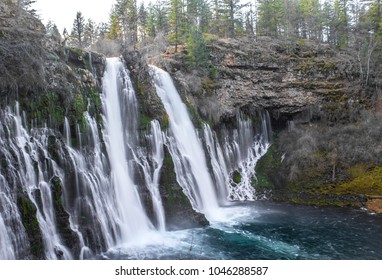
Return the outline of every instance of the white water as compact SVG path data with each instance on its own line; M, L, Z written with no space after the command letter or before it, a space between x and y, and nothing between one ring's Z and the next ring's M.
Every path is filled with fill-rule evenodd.
M13 200L12 201L13 196L11 191L6 181L2 175L0 175L0 249L0 259L14 259L22 255L23 251L29 249L29 244L25 230L21 222L21 219L17 209L17 206ZM9 228L15 228L15 231L10 231Z
M72 148L68 148L70 163L73 167L74 175L70 178L73 182L66 182L75 188L66 188L64 194L65 209L70 209L70 221L73 229L79 237L81 249L80 258L92 256L96 252L92 252L85 243L85 239L88 239L87 235L82 234L86 232L86 228L91 228L94 232L93 238L99 246L104 243L106 248L115 245L116 239L116 235L119 230L118 225L113 217L116 215L115 202L115 197L108 173L107 157L102 153L102 148L96 121L85 112L85 118L87 126L87 130L86 135L88 135L87 144L92 149L92 153L80 152Z
M69 121L67 117L65 117L64 120L64 137L66 141L67 146L71 147L71 134Z
M55 218L54 208L52 202L52 196L46 164L49 166L51 173L61 177L61 172L49 157L47 150L47 131L38 131L35 136L31 136L22 125L17 103L15 113L7 112L10 124L14 127L13 133L15 134L15 142L11 141L7 142L12 152L13 159L7 159L8 164L18 164L17 174L14 174L13 180L20 180L20 185L36 209L36 216L41 233L44 245L45 255L47 259L56 259L58 258L71 259L72 256L68 249L64 246L58 233ZM40 204L37 202L36 197L39 197ZM42 156L46 161L40 160ZM16 210L13 215L18 215ZM23 236L22 230L20 235Z
M105 130L104 135L111 168L112 187L115 193L116 201L115 200L116 215L114 219L118 220L120 231L118 238L117 243L123 243L140 237L145 233L152 229L152 225L147 217L140 198L137 187L134 182L132 176L132 172L129 168L129 161L132 159L127 156L130 154L129 145L132 145L132 135L126 124L132 123L137 120L131 119L122 119L122 117L129 116L130 112L126 114L122 114L121 106L131 106L132 101L136 103L133 89L127 72L123 64L119 58L109 58L107 62L105 73L103 79L103 92L104 124Z
M267 151L270 145L270 140L271 134L269 116L266 112L259 115L260 123L256 132L254 126L250 118L245 119L241 114L237 114L237 128L230 132L225 129L221 132L224 136L223 144L220 146L216 137L206 137L207 145L215 146L219 157L215 160L219 162L217 170L214 169L214 174L218 173L220 177L224 177L226 186L228 186L228 200L255 200L265 198L263 193L258 196L255 186L257 182L255 168L258 161ZM204 126L205 134L211 134L209 126ZM240 182L234 181L235 173L239 174ZM214 159L216 157L209 148L211 158ZM207 141L213 141L210 143ZM222 145L223 149L220 148ZM226 168L221 168L223 166Z
M150 192L155 216L157 224L157 229L162 232L165 231L165 215L163 206L162 201L159 190L159 186L160 172L163 165L164 152L163 147L164 142L162 133L159 122L157 120L153 120L151 123L150 133L147 133L145 137L147 138L149 146L148 148L152 150L150 154L141 147L136 150L138 151L133 153L135 161L140 165L143 171L144 175L145 182L147 187Z
M190 200L193 207L198 211L204 213L209 220L216 220L219 216L219 205L216 191L209 173L203 148L188 114L186 106L182 101L177 91L169 74L161 69L151 66L157 92L163 103L167 113L169 115L170 131L167 141L177 174L177 180Z

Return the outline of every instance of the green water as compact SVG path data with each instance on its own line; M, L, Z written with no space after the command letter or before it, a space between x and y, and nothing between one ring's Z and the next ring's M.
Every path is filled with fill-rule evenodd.
M205 228L201 228L170 232L149 234L140 242L122 245L108 251L98 258L117 259L262 259L266 260L289 259L382 259L382 217L371 214L363 210L345 209L328 207L322 208L266 202L256 202L252 203L238 204L221 210L233 213L226 221L216 222Z

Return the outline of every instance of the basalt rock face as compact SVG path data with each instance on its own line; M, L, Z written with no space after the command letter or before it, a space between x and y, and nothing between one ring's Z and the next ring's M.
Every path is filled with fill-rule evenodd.
M33 89L43 88L45 84L43 62L43 44L42 39L45 34L45 28L42 23L10 1L0 3L0 81L1 79L0 90L1 96L4 97L10 91L16 94L22 89L26 91ZM9 93L6 97L10 98Z
M140 128L145 128L146 124L144 119L156 119L162 123L163 126L165 117L166 119L166 114L162 103L156 92L147 62L143 59L138 51L127 51L127 50L123 53L123 57L130 72L130 76L132 80L136 93L139 104L138 108L140 112Z
M251 38L231 39L219 39L209 43L210 59L211 68L201 75L197 71L193 74L184 67L184 55L177 54L165 59L163 65L173 76L184 94L185 98L193 104L205 118L217 122L234 116L238 109L251 107L266 109L273 113L274 119L311 118L324 118L330 122L345 121L351 121L352 115L371 104L366 91L361 87L360 75L355 56L350 53L340 53L334 50L327 45L308 41L296 43L265 37L260 37L256 39Z

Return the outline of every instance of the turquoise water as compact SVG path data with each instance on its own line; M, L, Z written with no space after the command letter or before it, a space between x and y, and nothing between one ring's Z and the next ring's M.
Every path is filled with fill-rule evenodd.
M152 232L138 241L116 247L98 257L109 259L265 259L325 259L382 259L382 216L374 215L362 210L347 209L327 207L322 208L307 206L300 206L269 202L252 202L254 203L236 204L221 210L226 214L225 221L211 223L209 227L161 233Z

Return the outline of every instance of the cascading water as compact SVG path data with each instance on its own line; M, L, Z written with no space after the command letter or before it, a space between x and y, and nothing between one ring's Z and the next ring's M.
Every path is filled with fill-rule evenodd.
M216 192L212 180L208 171L205 155L200 141L193 125L189 117L186 106L182 101L175 87L169 74L161 69L151 66L152 74L154 79L157 92L163 103L169 117L170 125L170 132L167 141L171 155L173 159L178 181L183 188L193 207L197 210L205 214L208 219L212 220L216 219L219 214L219 206Z
M164 152L163 147L163 137L159 122L155 120L150 123L150 132L145 135L148 141L149 145L146 149L140 146L134 154L135 161L140 165L143 171L146 184L150 192L158 230L163 232L165 229L165 215L163 207L162 201L159 190L159 186L160 172L163 165ZM151 153L147 153L147 148L151 149Z
M14 194L9 187L4 177L0 174L0 250L0 259L16 259L24 255L30 246L26 233L21 221L17 206L14 199ZM0 145L1 149L3 148L2 142ZM12 231L8 230L11 228L15 229ZM1 132L0 136L2 136Z
M71 145L71 134L69 121L67 117L65 117L64 120L64 136L66 141L66 145L70 147Z
M222 191L228 186L228 190L220 193L227 194L226 198L230 200L255 200L264 197L259 197L256 192L256 178L255 169L257 162L267 151L270 145L271 135L269 114L265 112L259 115L260 123L257 130L254 130L251 118L244 119L241 114L237 114L237 129L230 131L223 129L222 134L223 143L220 144L216 135L211 130L207 123L204 126L204 132L207 149L210 155L212 168L216 183Z
M93 240L93 243L98 245L97 251L101 251L115 245L116 241L116 237L119 230L118 225L114 218L115 212L114 205L115 197L112 191L113 189L109 177L109 170L107 158L103 153L96 121L85 112L85 118L87 126L87 130L85 134L89 137L86 141L88 149L81 149L81 151L68 147L68 164L75 173L66 177L66 181L67 188L65 188L64 199L65 208L69 210L70 214L70 221L73 229L79 237L81 249L80 258L85 258L94 255L89 248L89 240ZM91 228L92 234L87 234ZM65 157L63 150L61 154Z
M21 186L27 200L22 207L29 209L27 214L33 216L32 208L26 203L31 203L36 210L35 214L37 229L41 234L43 251L41 257L52 259L89 258L119 244L132 241L136 238L143 238L142 233L150 231L154 228L147 217L139 196L138 187L134 181L132 167L134 162L135 150L142 150L137 144L137 106L133 89L126 70L119 59L109 59L103 81L104 87L102 98L104 109L104 128L103 135L107 153L105 155L103 143L95 120L86 111L84 115L85 129L76 124L76 141L72 148L70 127L68 119L64 118L63 141L58 140L48 128L34 129L29 133L22 125L17 106L15 113L10 110L1 111L0 136L0 154L2 162L0 169L0 259L15 259L28 256L31 249L30 237L25 228L30 226L24 224L20 212L20 205L17 187ZM152 122L152 129L146 136L151 144L150 151L139 155L142 171L149 179L146 185L152 197L158 229L164 230L164 213L158 188L159 175L163 160L163 140L158 122ZM62 185L62 210L69 214L65 222L65 216L61 216L60 224L67 223L75 238L67 232L63 242L63 233L58 229L56 197L53 197L54 184ZM72 255L66 247L69 242L75 249L77 255Z
M127 70L119 58L108 59L103 79L102 103L103 107L103 131L99 131L100 124L85 111L81 125L69 123L69 119L65 117L61 135L47 128L26 128L27 121L25 113L21 119L18 109L0 111L0 259L16 259L29 257L37 241L31 235L30 225L25 223L26 218L37 226L33 234L40 234L42 251L38 256L47 259L91 258L114 247L118 247L124 244L147 244L147 234L159 231L160 235L149 235L161 243L161 234L165 235L166 223L159 186L164 157L164 144L169 148L177 178L194 209L205 214L210 221L221 221L225 219L222 207L230 200L256 199L256 195L250 183L255 179L254 167L259 157L266 151L269 141L267 115L262 115L263 130L253 131L252 122L238 115L237 130L224 129L217 134L204 124L202 141L193 125L169 75L162 70L153 67L152 71L158 93L169 116L170 128L166 134L161 131L159 122L155 120L150 123L150 129L140 135L137 128L138 113L136 97ZM240 173L241 182L233 182L232 178L235 171ZM152 204L152 212L146 210L143 202ZM207 149L208 161L204 152L203 143ZM71 134L70 127L75 127L75 133ZM61 207L56 201L62 198ZM20 192L24 200L20 203ZM147 213L151 213L150 220Z
M20 222L12 224L19 228L20 232L14 231L5 235L5 239L11 240L15 244L12 234L17 234L21 240L25 240L25 230L20 230L21 219L13 204L17 199L11 194L16 190L7 190L8 181L15 182L19 182L28 198L36 209L36 217L37 221L44 245L44 251L46 259L56 259L58 258L71 259L72 255L63 243L58 233L52 198L52 193L49 181L50 175L55 174L61 176L61 171L57 167L53 160L49 157L47 151L48 131L44 129L33 131L35 135L29 135L22 125L17 103L15 113L7 111L3 118L6 122L3 126L7 132L1 136L4 147L5 157L4 161L11 166L7 166L8 173L7 174L8 180L2 177L2 188L6 188L2 194L9 203L15 212L11 214ZM10 222L8 217L2 217L3 221ZM22 242L22 247L27 246L26 242Z
M144 210L138 191L138 187L135 185L132 172L129 167L129 161L132 160L130 148L134 148L133 133L136 128L137 113L135 95L129 76L122 62L119 58L111 58L107 60L106 69L103 80L103 104L105 116L104 121L105 130L104 135L111 167L111 172L112 186L115 192L116 202L115 200L116 215L114 218L119 221L120 233L117 239L119 243L127 242L133 238L138 238L144 233L152 229L152 226Z

